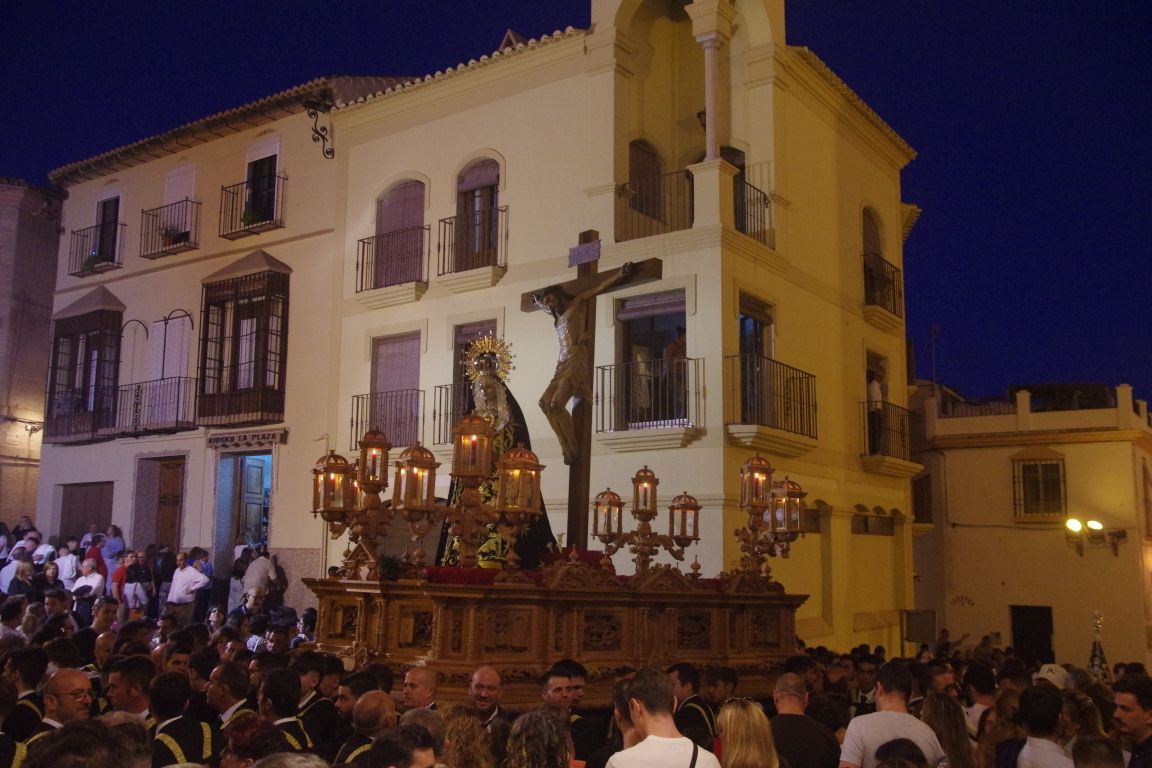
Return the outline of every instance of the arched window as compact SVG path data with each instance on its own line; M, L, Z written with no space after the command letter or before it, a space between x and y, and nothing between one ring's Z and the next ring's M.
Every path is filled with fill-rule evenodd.
M862 245L865 298L865 305L880 305L893 310L895 299L893 293L893 277L889 268L883 257L882 242L879 221L871 208L865 208L862 214Z
M862 221L863 252L865 256L883 257L883 252L880 228L876 215L869 207L863 210Z
M419 180L407 180L390 187L377 201L376 232L369 254L373 263L364 265L365 274L372 276L372 287L376 288L424 280L423 268L427 228L424 224L425 185Z
M654 218L661 218L663 193L659 179L662 174L661 162L655 150L644 140L633 140L629 145L629 185L632 191L628 205L634 210Z
M472 162L457 178L457 212L454 251L454 272L498 264L500 231L499 200L500 166L496 160L485 158Z

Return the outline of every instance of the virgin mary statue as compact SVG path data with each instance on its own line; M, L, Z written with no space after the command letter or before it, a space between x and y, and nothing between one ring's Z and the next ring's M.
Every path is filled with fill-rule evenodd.
M486 335L469 344L462 363L471 385L472 413L483 417L491 424L494 434L492 442L493 460L492 476L480 485L481 500L490 504L496 497L496 462L509 449L520 446L531 450L531 441L521 408L507 386L507 378L513 367L511 350L502 338ZM533 569L539 567L541 559L556 546L547 514L542 503L541 514L525 524L517 539L515 549L521 569ZM477 562L482 567L499 568L504 566L510 543L492 526L486 539L477 550ZM458 566L458 542L449 534L446 522L441 533L436 563L447 566ZM454 479L449 488L449 504L457 504L461 488Z

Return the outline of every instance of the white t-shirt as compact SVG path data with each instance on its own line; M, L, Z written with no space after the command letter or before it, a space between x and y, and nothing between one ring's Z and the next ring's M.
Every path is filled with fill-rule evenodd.
M841 762L858 765L862 768L873 768L877 762L875 755L877 748L883 744L894 739L905 738L914 741L925 754L929 768L946 764L946 758L937 737L930 727L915 717L904 712L881 711L853 718L849 723L841 749Z
M979 724L982 715L990 706L978 702L965 709L968 732L974 741L978 732Z
M0 570L0 591L7 593L15 573L16 568L19 564L19 561L11 560Z
M668 738L650 735L637 745L616 753L608 760L606 768L687 768L691 765L694 743L686 737ZM697 753L696 768L720 768L720 763L710 751L700 748Z
M1061 746L1049 740L1032 737L1028 737L1025 744L1018 757L1017 768L1073 768L1073 761Z
M70 591L74 588L75 581L79 574L79 562L76 555L71 553L56 558L55 562L58 567L60 580L64 583L66 589Z
M268 558L262 556L253 560L249 565L245 573L243 580L243 585L246 592L257 587L267 590L270 583L270 575L271 563Z

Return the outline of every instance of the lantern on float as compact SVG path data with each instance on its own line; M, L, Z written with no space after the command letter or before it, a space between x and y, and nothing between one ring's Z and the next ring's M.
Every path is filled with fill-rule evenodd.
M498 509L510 514L537 514L540 510L540 474L543 467L534 453L522 446L518 446L505 452L497 463L497 492L495 504Z
M491 446L493 435L491 424L484 418L474 414L469 414L462 417L453 428L453 439L454 447L452 476L459 477L489 478L491 474L492 465Z

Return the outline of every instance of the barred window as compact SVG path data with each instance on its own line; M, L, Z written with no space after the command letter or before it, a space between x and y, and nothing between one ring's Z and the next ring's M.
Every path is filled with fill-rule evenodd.
M207 424L265 423L282 420L287 336L289 275L280 272L266 271L206 284L204 288L200 365L200 422Z
M54 326L53 343L47 396L46 439L53 442L90 440L99 437L115 424L116 391L119 367L122 313L107 308L57 320Z
M1018 459L1013 461L1014 499L1014 510L1017 518L1045 517L1062 516L1066 513L1066 500L1064 462L1062 458L1024 460Z

